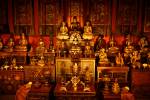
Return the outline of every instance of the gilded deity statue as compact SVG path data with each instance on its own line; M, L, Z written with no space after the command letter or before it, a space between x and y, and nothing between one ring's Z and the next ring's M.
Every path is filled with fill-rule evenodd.
M69 38L68 33L68 29L65 22L62 22L62 24L59 31L57 38L61 40L64 39L68 39Z
M132 42L128 41L126 47L125 46L124 51L127 55L133 52L134 48L134 46L130 43Z
M28 42L26 38L24 33L22 33L20 39L19 38L19 43L16 47L15 45L15 50L18 51L27 51L27 46Z
M118 94L120 92L120 88L117 77L115 80L115 81L112 86L112 91L114 94Z
M106 51L103 47L101 50L100 48L99 57L100 60L99 61L99 64L108 64L108 60Z
M118 56L117 54L115 61L116 59L116 63L119 67L120 66L124 65L124 61L122 56L120 52L119 51Z
M46 51L45 44L42 38L40 38L38 44L38 46L36 48L36 54L40 56L43 55L44 52Z
M119 49L116 45L116 43L113 36L110 38L108 51L110 54L116 54L119 50Z
M138 67L139 69L141 65L140 64L140 60L141 58L140 53L136 50L134 51L133 52L130 56L132 65L133 68Z
M90 23L90 21L87 21L85 26L84 27L83 39L91 40L93 37L92 31L92 27Z
M130 64L130 56L132 53L134 49L134 45L133 47L132 43L130 35L131 34L127 35L126 40L125 38L126 42L125 40L124 54L124 62L126 65Z
M21 37L19 41L20 46L26 46L27 44L28 43L24 33L23 34L22 32Z
M80 29L80 24L77 20L77 16L74 16L73 18L73 22L71 22L71 30L74 31L79 31Z
M149 45L148 43L148 39L147 41L146 37L141 37L138 43L139 46L141 51L142 52L144 48L145 47Z

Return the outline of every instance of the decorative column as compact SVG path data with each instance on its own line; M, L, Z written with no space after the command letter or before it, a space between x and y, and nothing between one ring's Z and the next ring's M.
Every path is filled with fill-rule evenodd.
M37 36L39 33L39 21L38 8L38 1L40 0L34 0L34 31Z
M137 30L139 33L143 32L142 28L142 24L144 23L141 23L145 20L142 20L143 16L143 12L142 14L143 10L143 0L139 0L139 7L138 20Z
M14 33L14 18L12 12L13 12L12 9L12 0L8 0L8 21L10 33Z
M112 33L115 33L116 31L116 10L117 4L116 6L117 0L112 0L112 20L111 18L112 22L111 20L112 26Z

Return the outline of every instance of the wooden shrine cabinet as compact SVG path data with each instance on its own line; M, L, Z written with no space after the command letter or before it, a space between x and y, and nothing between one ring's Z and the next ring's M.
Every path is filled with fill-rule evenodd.
M47 87L41 86L43 87L37 88L31 87L31 89L28 94L27 97L27 99L25 100L51 100L49 94L50 96L51 86Z
M10 70L11 69L7 70L0 70L0 91L5 94L15 94L20 85L22 85L24 82L24 70L14 70L16 69Z
M117 78L119 83L128 83L128 80L127 80L129 68L125 66L123 67L99 67L101 66L97 67L97 79L98 81L102 81L102 79L105 73L106 74L109 76L111 82L114 82L115 78Z
M121 93L115 94L112 92L112 85L116 78L118 81L118 83L121 91L121 88L128 84L128 80L127 80L129 68L124 66L125 67L108 67L110 66L106 67L102 67L100 66L98 67L97 68L97 74L98 88L98 92L99 90L102 94L103 99L106 100L121 100ZM105 84L103 79L105 78L105 75L107 75L107 79L109 79L108 86L108 93L105 93L105 91L103 91L105 87Z
M26 63L27 52L25 51L21 51L15 52L16 51L12 52L12 57L15 57L16 59L17 66L18 65L25 65Z
M75 63L73 62L71 58L56 58L56 79L57 83L54 92L54 94L56 98L56 100L94 100L96 97L96 93L94 84L95 82L95 58L82 58L78 59L79 61L78 63L77 61L77 66L75 68ZM84 81L85 76L85 69L88 69L88 73L90 74L90 78L91 80L88 85L88 89L87 91L85 87L87 86L86 83L85 79ZM73 68L81 69L74 75L73 71L71 70L75 70ZM68 84L69 85L65 85L65 87L61 84L64 82L64 84ZM64 79L64 81L62 81L60 80ZM61 90L65 88L65 91L63 90ZM76 89L74 88L75 86L76 88ZM76 83L77 81L77 85ZM85 85L83 85L84 83Z
M132 69L131 72L131 89L135 96L136 100L150 100L150 69L146 69L142 70L143 69Z

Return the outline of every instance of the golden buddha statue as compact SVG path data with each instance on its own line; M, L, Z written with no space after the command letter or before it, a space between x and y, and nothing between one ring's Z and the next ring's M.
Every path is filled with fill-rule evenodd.
M36 48L36 54L40 56L43 55L44 52L46 51L45 44L42 38L40 38L38 45Z
M87 21L85 26L84 27L83 39L91 40L93 37L92 30L92 26L90 25L90 21Z
M19 45L15 46L15 51L27 51L27 46L28 42L26 38L24 33L22 33L20 38L19 41Z
M8 42L6 46L4 46L4 51L11 52L13 51L14 46L14 42L13 38L9 38Z
M117 56L116 57L116 64L120 66L124 65L124 61L122 56L120 52L119 52Z
M68 39L69 38L68 33L68 29L65 22L62 22L62 24L60 28L60 32L58 34L57 38L61 40L64 39Z
M119 49L120 48L116 47L116 43L113 36L110 38L109 44L108 53L112 54L116 54L119 50Z
M133 68L138 67L139 69L141 65L140 62L140 57L141 59L140 53L136 50L134 51L133 52L130 56L131 60L130 58L132 65Z
M104 48L103 48L101 49L100 50L99 55L100 61L99 59L99 64L108 64L108 61L107 54Z
M142 37L142 39L141 37L138 43L139 46L141 50L142 51L145 46L148 46L148 39L147 41L146 37Z
M128 41L126 47L124 48L124 52L127 54L129 54L133 52L134 48L134 46L132 46L131 42Z

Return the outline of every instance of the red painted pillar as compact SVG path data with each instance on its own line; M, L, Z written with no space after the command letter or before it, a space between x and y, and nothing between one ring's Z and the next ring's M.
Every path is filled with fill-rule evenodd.
M112 33L115 33L116 31L116 8L117 4L116 6L117 1L116 3L117 0L112 0L112 22L111 20L112 28Z
M14 18L12 12L12 0L8 0L8 20L10 33L14 33Z
M38 0L34 0L34 31L37 36L39 33L39 18L38 15L39 17L38 12Z
M139 0L139 8L138 19L138 23L137 28L139 33L141 33L143 31L142 28L142 20L143 12L142 14L143 6L143 0Z

